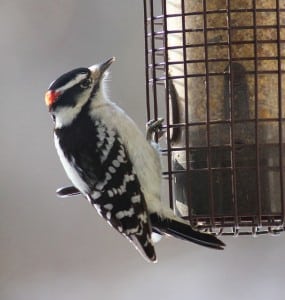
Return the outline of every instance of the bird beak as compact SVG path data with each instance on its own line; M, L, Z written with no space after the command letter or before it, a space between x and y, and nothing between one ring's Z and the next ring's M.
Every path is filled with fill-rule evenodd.
M99 69L102 75L105 71L106 71L115 60L115 57L113 57L109 59L105 62L99 65Z
M94 79L95 80L97 80L102 77L102 76L105 72L115 60L115 57L113 57L100 64L94 65L89 67L89 69L91 72Z

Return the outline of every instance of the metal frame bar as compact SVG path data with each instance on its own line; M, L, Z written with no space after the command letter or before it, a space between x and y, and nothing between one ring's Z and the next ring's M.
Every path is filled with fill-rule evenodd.
M162 152L168 155L166 170L163 170L163 174L168 176L168 184L170 207L174 207L173 184L173 175L186 173L189 177L189 184L186 188L189 202L189 218L191 223L198 225L201 229L214 231L218 234L231 235L256 235L269 233L275 234L284 230L285 213L284 166L284 153L285 141L283 140L285 121L283 114L284 106L282 102L282 79L285 73L284 64L285 58L282 46L285 42L281 35L281 30L285 30L285 24L281 24L281 13L285 13L285 8L281 8L278 0L276 0L276 7L263 9L257 7L257 0L252 0L250 8L232 8L230 0L226 1L227 9L213 10L207 10L207 1L203 0L203 10L188 12L185 8L186 0L181 0L181 13L168 13L167 8L167 0L161 0L161 11L155 16L154 5L154 0L144 0L146 81L147 82L146 95L147 119L161 117L161 112L158 104L165 103L166 123L166 148L162 148ZM209 63L229 62L229 89L233 92L233 85L232 62L252 62L252 68L245 71L246 76L254 76L254 118L246 118L234 119L234 113L235 104L232 93L230 91L230 119L218 120L211 119L210 107L210 87L209 83L212 76L225 76L225 72L210 71ZM205 77L205 84L207 109L205 121L191 121L187 108L184 114L184 121L172 124L170 120L170 100L169 95L170 81L178 79L183 80L185 88L184 97L185 108L188 104L188 79ZM193 150L206 151L208 156L207 166L198 170L207 173L209 178L209 214L196 216L191 214L191 205L190 192L191 186L190 175L192 171L189 154ZM249 215L244 215L239 211L237 199L237 170L254 170L256 175L256 199L257 211ZM278 117L262 118L259 114L259 75L278 75ZM231 176L233 204L233 213L229 215L215 215L215 201L213 193L213 171L231 171ZM236 140L235 125L246 123L254 125L255 166L236 166ZM261 174L265 170L279 173L281 205L281 213L270 213L264 214L262 210L261 183ZM260 149L277 145L273 143L265 143L260 140L259 128L270 121L278 124L278 148L279 153L278 166L262 166ZM230 128L230 143L220 146L211 145L210 125L227 124ZM206 146L190 146L188 134L191 126L206 126ZM212 152L217 149L223 149L230 151L231 165L219 167L212 165ZM175 170L172 166L172 154L176 151L185 151L186 157L186 170ZM184 143L186 147L177 147L172 145L170 132L174 127L185 131ZM227 16L228 26L208 27L207 16L214 14L223 14ZM252 25L245 25L239 26L233 23L231 18L233 13L252 13ZM234 45L253 45L253 56L243 57L235 57L232 51ZM271 13L276 15L277 25L258 24L256 16L260 13ZM263 44L277 44L277 54L259 56L258 47ZM211 47L228 46L228 57L209 57L208 53ZM189 16L203 16L203 23L200 28L187 28L185 18ZM237 40L232 38L232 33L236 30L252 30L253 39ZM205 37L203 43L187 44L186 33L199 32ZM201 47L204 53L205 59L188 59L187 54L188 49ZM228 40L216 41L209 41L208 34L214 31L220 31L227 32ZM276 37L272 39L258 39L257 30L276 30ZM168 45L168 38L169 34L182 34L182 45ZM169 61L169 51L182 49L183 61ZM169 30L168 25L168 19L181 17L181 29ZM204 63L204 72L196 72L192 74L188 69L189 64ZM258 64L263 61L277 61L276 68L260 69ZM172 65L182 65L183 75L170 75L169 70ZM157 92L158 87L164 89L164 96ZM156 41L162 42L163 46L158 46ZM245 149L252 145L243 145Z

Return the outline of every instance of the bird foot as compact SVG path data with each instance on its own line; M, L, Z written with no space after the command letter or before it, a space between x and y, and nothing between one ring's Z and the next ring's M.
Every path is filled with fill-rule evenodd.
M146 138L148 142L150 142L154 141L154 136L156 133L159 140L162 136L163 136L165 132L162 128L162 124L163 124L164 120L163 118L159 118L156 120L152 119L146 123Z

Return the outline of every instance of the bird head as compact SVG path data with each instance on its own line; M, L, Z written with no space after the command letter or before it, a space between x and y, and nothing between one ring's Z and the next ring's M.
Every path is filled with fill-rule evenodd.
M93 65L87 68L76 68L62 75L57 79L51 83L45 95L45 102L56 124L57 128L69 125L76 116L81 110L81 109L90 99L97 98L96 95L101 93L101 83L105 77L108 67L114 62L115 58L113 57L100 64ZM98 97L98 101L102 98Z

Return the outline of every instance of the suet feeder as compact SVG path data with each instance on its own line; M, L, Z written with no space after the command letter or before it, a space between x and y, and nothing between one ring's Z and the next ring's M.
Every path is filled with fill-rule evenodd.
M144 0L147 97L147 119L164 117L166 126L166 144L161 149L167 156L164 173L168 178L168 185L170 204L178 214L190 220L191 224L205 230L227 235L276 233L284 230L285 207L285 82L285 0Z

